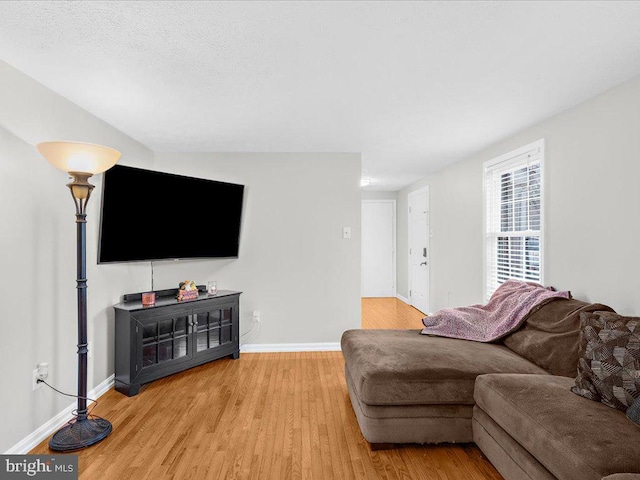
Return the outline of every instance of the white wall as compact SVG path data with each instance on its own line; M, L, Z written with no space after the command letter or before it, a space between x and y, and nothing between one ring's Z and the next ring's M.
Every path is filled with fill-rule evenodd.
M398 192L392 191L370 191L362 190L361 196L362 200L397 200Z
M246 185L239 257L235 259L201 261L153 262L156 288L174 288L180 280L191 279L200 284L210 280L217 280L219 289L241 290L241 332L246 333L251 327L253 310L260 310L262 319L260 332L243 337L242 342L257 344L339 342L343 330L360 327L360 189L359 184L361 165L359 154L257 154L204 154L165 153L156 154L154 168L163 171L242 184ZM210 211L211 225L198 227L194 241L203 241L197 235L216 230L215 207ZM348 240L341 239L343 226L351 226L352 238Z
M50 362L50 381L64 391L75 393L77 364L76 267L75 262L76 230L74 205L66 185L67 175L51 166L35 151L35 144L47 140L78 140L109 145L122 151L122 164L150 166L154 156L150 150L4 63L0 61L0 267L3 297L0 303L0 320L2 324L2 340L0 344L0 377L4 385L0 391L0 452L6 451L71 403L72 399L55 394L45 386L34 392L31 387L32 371L40 361ZM113 374L113 316L111 305L118 302L122 293L147 288L149 265L96 266L96 257L101 175L91 179L97 186L89 203L87 232L88 248L88 321L89 337L94 346L93 357L89 362L89 390Z
M640 232L640 79L636 79L517 134L465 160L423 179L400 192L398 196L398 217L399 221L398 252L407 248L406 205L408 193L426 185L430 185L431 201L432 254L430 295L433 310L448 306L483 302L483 178L482 167L484 162L541 138L545 138L545 284L570 290L577 299L606 303L622 314L640 315L640 256L638 249ZM398 255L398 291L402 296L407 290L407 266L405 256Z

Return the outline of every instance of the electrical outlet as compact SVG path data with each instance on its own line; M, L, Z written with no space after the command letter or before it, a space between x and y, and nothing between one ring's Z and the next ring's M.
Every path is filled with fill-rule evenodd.
M253 313L253 320L258 323L262 322L261 321L261 316L260 311L256 310L254 310Z
M42 386L42 382L38 382L38 380L46 380L49 376L49 364L46 362L40 362L37 366L37 368L33 371L33 375L31 381L31 387L34 391Z
M38 364L36 369L32 373L32 390L35 391L43 385L40 381L39 383L38 380L45 380L48 378L48 374L49 364L46 362L42 362Z

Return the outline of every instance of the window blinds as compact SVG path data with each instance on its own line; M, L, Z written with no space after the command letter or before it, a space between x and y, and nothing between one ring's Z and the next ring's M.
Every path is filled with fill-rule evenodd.
M486 278L485 293L488 300L498 286L509 279L517 279L542 283L542 171L543 143L539 142L485 164L485 217L486 221L485 238L485 266Z

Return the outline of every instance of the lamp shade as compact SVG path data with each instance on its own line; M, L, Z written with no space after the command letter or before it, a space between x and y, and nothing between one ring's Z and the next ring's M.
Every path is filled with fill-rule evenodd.
M104 172L116 164L122 154L118 151L109 147L93 144L77 142L61 141L54 142L45 142L37 145L37 150L55 167L66 172L78 172L87 173L92 175Z

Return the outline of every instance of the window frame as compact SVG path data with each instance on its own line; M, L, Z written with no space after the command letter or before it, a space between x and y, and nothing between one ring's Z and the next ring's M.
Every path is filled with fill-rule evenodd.
M494 268L489 264L490 260L488 251L490 236L501 233L490 231L489 224L489 192L494 190L493 185L489 185L489 173L493 173L501 165L506 169L512 169L518 166L526 166L531 155L539 155L540 183L540 228L539 233L534 235L539 235L539 272L540 276L539 283L544 285L545 261L545 236L546 232L545 221L545 139L541 139L487 161L483 162L483 283L483 292L485 299L489 299L494 290L489 293L490 283L490 276L493 270L497 270L497 263ZM532 236L526 234L536 231L526 230L522 232L521 237Z

